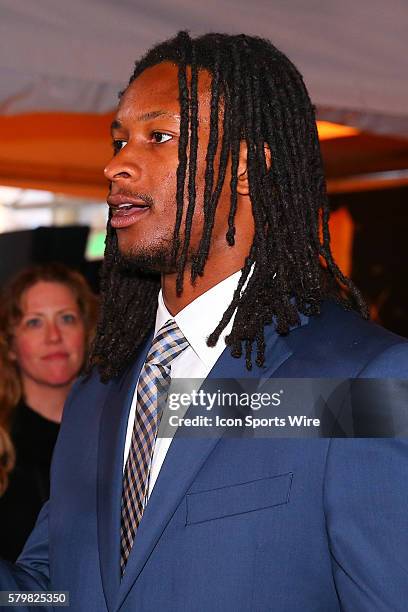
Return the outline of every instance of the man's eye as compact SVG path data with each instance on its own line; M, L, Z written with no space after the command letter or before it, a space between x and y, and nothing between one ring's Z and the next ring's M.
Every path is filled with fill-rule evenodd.
M126 146L127 142L126 140L114 140L112 144L113 148L114 155L115 155L122 149Z
M169 134L157 131L156 131L152 133L152 138L155 143L160 144L161 144L170 140L174 137Z

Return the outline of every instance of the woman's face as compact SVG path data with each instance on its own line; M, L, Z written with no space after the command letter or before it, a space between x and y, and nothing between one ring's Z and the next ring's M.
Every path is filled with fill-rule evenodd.
M55 387L64 386L70 384L80 371L84 359L85 343L85 331L83 319L74 295L69 287L59 282L39 281L23 293L20 306L22 314L22 318L14 330L12 348L10 355L18 364L22 379L23 386L28 379L37 384Z

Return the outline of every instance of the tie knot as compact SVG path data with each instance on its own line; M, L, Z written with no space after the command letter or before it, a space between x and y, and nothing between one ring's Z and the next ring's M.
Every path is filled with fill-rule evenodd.
M158 332L154 339L146 359L145 363L153 364L159 364L165 366L170 365L171 361L187 348L188 344L189 344L174 320L169 320Z

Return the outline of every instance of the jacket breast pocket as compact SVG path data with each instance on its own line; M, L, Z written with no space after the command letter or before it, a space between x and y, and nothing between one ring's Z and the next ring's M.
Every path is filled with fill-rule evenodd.
M288 503L293 475L293 472L276 476L209 490L186 494L187 506L186 526L207 521L251 512Z

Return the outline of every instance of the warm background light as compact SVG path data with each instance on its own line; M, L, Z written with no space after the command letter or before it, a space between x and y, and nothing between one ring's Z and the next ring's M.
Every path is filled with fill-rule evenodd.
M317 125L319 137L320 140L325 140L345 137L358 135L361 132L357 129L352 127L324 121L317 121Z

